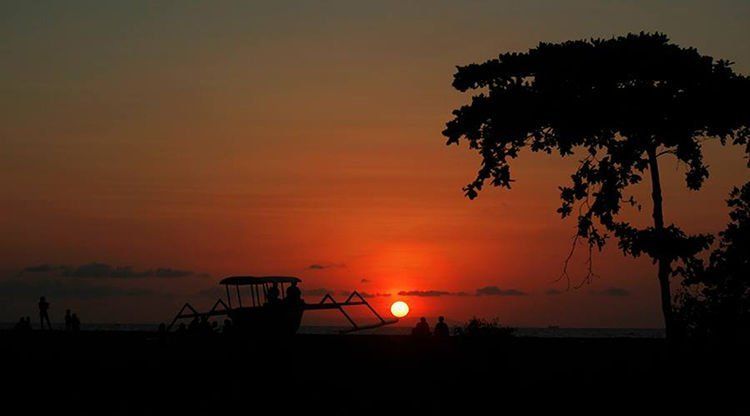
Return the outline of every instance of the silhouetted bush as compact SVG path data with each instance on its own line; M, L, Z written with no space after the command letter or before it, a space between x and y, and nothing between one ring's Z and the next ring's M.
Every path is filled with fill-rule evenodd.
M706 266L702 262L696 263L694 267L685 270L684 292L678 302L679 311L688 335L695 337L708 337L718 339L750 338L750 182L741 187L733 189L727 202L731 210L730 221L725 230L719 233L720 239L719 247L713 251Z
M454 328L454 334L458 336L473 337L512 337L516 330L515 328L507 327L500 324L498 319L487 320L482 318L473 317L465 324L463 326Z

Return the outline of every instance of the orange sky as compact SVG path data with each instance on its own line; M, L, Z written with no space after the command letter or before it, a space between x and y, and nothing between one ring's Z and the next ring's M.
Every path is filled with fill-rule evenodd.
M185 300L208 305L216 281L226 274L288 274L303 277L305 289L358 290L392 295L372 299L380 310L399 297L408 300L414 316L443 314L456 321L475 315L499 318L514 325L650 327L661 325L655 275L648 261L622 258L614 247L595 258L599 280L576 291L550 295L548 290L565 290L558 278L574 226L557 218L558 185L564 184L575 161L524 154L514 166L517 182L512 191L489 190L473 202L463 198L461 187L473 178L479 159L465 147L446 147L440 133L452 110L468 99L450 88L455 65L486 60L503 51L528 49L537 43L648 30L666 31L676 43L734 61L737 72L750 73L750 5L742 1L694 2L543 2L506 3L388 2L366 5L340 1L289 5L218 3L175 6L159 3L3 4L0 8L0 141L0 298L0 322L34 313L35 298L44 290L56 308L75 307L89 321L156 322L168 319ZM689 231L717 232L727 220L723 200L731 187L750 178L739 150L706 146L712 176L701 193L684 191L681 168L674 161L664 160L666 217ZM77 266L94 262L145 270L167 267L196 272L188 277L89 278L18 272L27 267L45 264ZM489 286L519 291L525 295L400 297L398 291L467 292ZM576 258L574 266L580 273L583 258ZM631 215L647 222L647 213Z

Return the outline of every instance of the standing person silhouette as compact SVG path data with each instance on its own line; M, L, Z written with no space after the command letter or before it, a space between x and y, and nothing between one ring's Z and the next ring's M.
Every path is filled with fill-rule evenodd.
M48 327L51 331L52 328L48 312L49 311L50 303L46 301L45 297L41 295L38 305L39 309L41 329L44 330L44 323L46 319Z
M68 332L72 330L72 321L71 310L67 308L64 319L65 321L65 331Z
M71 319L71 331L74 332L79 332L81 323L79 318L77 314L73 312Z

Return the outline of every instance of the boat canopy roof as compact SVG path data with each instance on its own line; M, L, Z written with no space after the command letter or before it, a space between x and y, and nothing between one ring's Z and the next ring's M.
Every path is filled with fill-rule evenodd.
M223 279L218 283L224 285L260 285L268 283L284 283L301 282L300 278L289 276L231 276Z

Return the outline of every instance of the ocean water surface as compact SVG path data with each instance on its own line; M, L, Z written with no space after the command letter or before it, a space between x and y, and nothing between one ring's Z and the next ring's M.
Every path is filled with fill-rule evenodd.
M664 338L664 330L659 328L577 328L555 327L519 327L514 335L522 337L558 338ZM83 323L82 330L89 331L157 331L158 324ZM376 329L357 332L350 334L375 335L409 335L412 327L402 326L385 326ZM297 333L318 335L333 334L338 334L341 330L350 329L350 327L338 326L302 326ZM0 329L11 329L16 323L0 323ZM52 324L54 328L62 330L64 326ZM39 324L32 321L32 325L36 330Z

